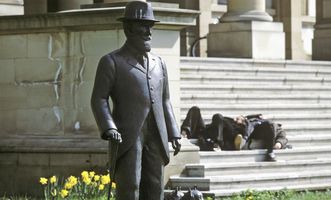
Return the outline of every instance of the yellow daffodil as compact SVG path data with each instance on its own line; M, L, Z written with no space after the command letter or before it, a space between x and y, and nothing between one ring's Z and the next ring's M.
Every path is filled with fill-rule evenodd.
M47 178L41 177L39 181L42 185L46 185L48 181L48 179Z
M99 181L100 180L100 176L99 175L95 175L94 177L94 181Z
M89 172L89 177L92 178L95 176L95 172L94 171L90 171L92 172Z
M88 177L89 175L90 174L86 171L83 171L81 174L82 178Z
M74 176L70 176L68 179L68 182L73 186L74 186L78 183L78 179Z
M52 176L50 179L50 183L55 183L57 180L56 176Z
M91 179L89 177L85 177L84 179L83 177L83 182L87 185L91 184Z
M105 185L110 183L110 179L109 175L103 175L101 178L101 182L104 186Z
M114 188L116 188L116 183L114 181L112 184L112 188L116 189Z
M69 182L66 182L64 186L64 188L68 190L72 189L73 185Z
M103 188L106 187L102 184L100 184L98 189L101 191L105 189Z
M67 197L69 193L70 192L64 189L62 189L60 193L60 196L63 198Z

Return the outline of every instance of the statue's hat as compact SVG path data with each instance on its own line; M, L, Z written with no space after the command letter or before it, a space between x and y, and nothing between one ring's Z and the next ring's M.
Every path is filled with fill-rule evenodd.
M117 19L120 21L130 20L137 21L143 20L144 21L148 21L159 22L159 20L156 20L154 17L153 10L151 4L143 1L132 1L128 2L125 8L124 15L123 17Z

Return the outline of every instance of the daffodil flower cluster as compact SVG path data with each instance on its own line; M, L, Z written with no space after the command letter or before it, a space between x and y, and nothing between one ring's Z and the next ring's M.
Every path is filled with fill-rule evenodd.
M72 175L64 179L60 183L56 176L48 177L50 178L40 177L39 183L43 186L44 192L44 196L46 200L52 199L91 199L99 197L106 196L107 192L106 187L108 187L111 182L109 174L104 175L100 174L97 174L93 171L82 171L79 177L72 176ZM116 184L113 182L111 187L114 189L116 188ZM113 189L112 195L114 198L115 194Z

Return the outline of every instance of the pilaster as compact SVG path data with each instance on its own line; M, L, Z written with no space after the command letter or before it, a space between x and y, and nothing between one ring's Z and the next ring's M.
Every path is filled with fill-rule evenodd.
M331 60L331 11L330 13L331 7L331 1L329 0L316 0L316 23L315 27L313 43L312 58L314 60Z

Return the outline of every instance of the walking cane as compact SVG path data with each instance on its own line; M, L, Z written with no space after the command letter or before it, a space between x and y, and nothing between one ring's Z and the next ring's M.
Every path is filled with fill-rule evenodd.
M108 198L106 199L110 200L111 193L113 180L114 180L115 172L116 161L118 149L119 143L117 141L110 139L112 140L109 140L108 156L109 160L109 170L110 180L108 194Z

